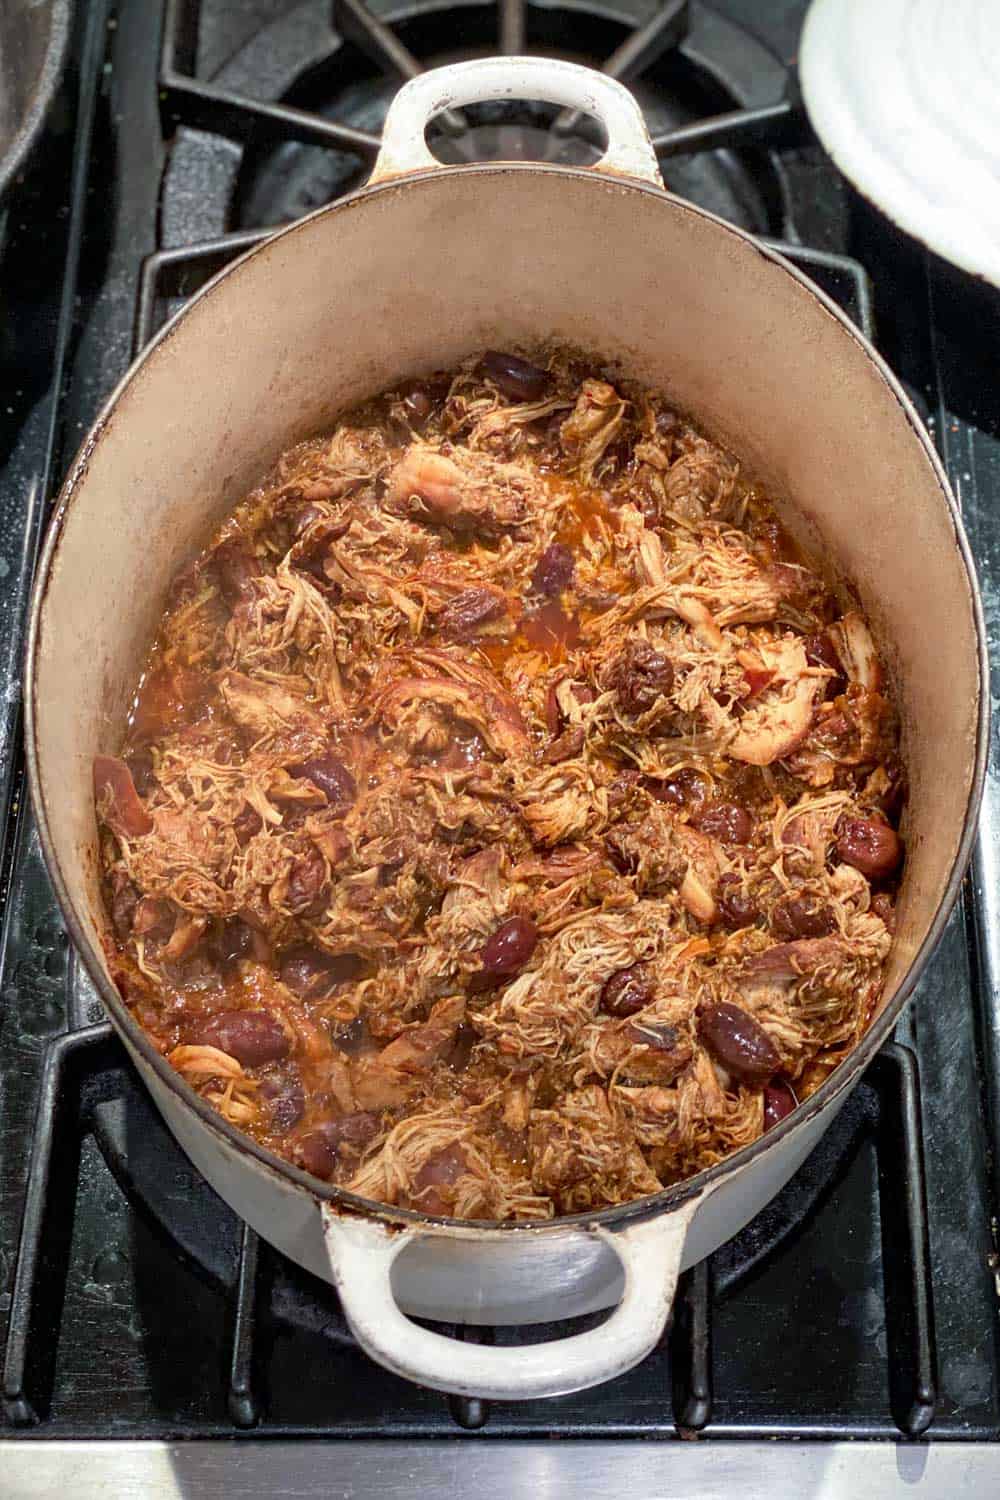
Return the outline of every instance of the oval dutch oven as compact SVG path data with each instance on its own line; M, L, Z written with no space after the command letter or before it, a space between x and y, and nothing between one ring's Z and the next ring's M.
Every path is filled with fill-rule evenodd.
M223 271L168 324L113 393L73 465L51 526L34 595L27 674L27 740L31 786L46 858L72 937L135 1064L179 1143L220 1195L270 1243L338 1288L352 1331L372 1358L405 1377L442 1390L504 1400L556 1394L607 1381L652 1350L665 1328L679 1273L738 1231L795 1173L893 1026L946 923L969 852L983 773L985 745L984 635L975 578L955 501L925 432L895 378L843 314L791 265L735 228L665 192L637 104L620 84L564 61L486 59L425 74L403 87L389 111L380 158L365 189L288 227ZM105 962L90 767L95 753L116 752L129 699L172 578L284 448L330 427L340 410L408 375L452 365L479 348L530 345L545 337L586 347L667 394L792 506L792 529L834 574L851 580L888 658L901 708L910 797L906 818L907 868L881 1010L858 1048L782 1124L710 1170L652 1197L593 1214L529 1225L456 1222L388 1208L319 1182L246 1138L203 1103L153 1048L117 993ZM448 106L525 97L586 110L604 124L609 147L591 169L524 163L439 166L424 144L426 122ZM501 1349L454 1341L410 1319L513 1325L558 1319L614 1307L600 1327L555 1341Z

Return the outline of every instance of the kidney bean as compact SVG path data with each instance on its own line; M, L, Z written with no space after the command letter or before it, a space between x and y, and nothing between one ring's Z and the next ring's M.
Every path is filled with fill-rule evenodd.
M813 896L788 896L782 899L771 912L770 927L775 936L784 941L790 941L800 938L814 938L826 936L836 930L837 924L833 909L829 905L817 901Z
M902 858L903 851L901 841L890 825L875 817L842 819L838 827L836 850L841 861L856 868L869 880L883 879L894 873Z
M652 1002L654 989L651 972L647 964L637 963L611 973L601 988L600 1006L606 1013L618 1017L627 1017L639 1012Z
M731 929L739 929L753 924L760 915L759 908L754 898L744 891L739 876L727 872L720 877L717 888L716 903L724 925Z
M717 839L727 845L743 845L749 841L753 832L753 820L749 812L739 804L728 802L715 802L693 814L690 820L692 825L700 831Z
M490 350L485 353L479 367L506 397L515 402L530 402L539 400L551 381L548 372L514 355L500 351Z
M708 784L706 778L692 767L684 767L663 778L645 777L642 783L645 790L658 801L665 802L677 807L682 807L690 803L702 803L708 795Z
M764 1089L764 1118L763 1127L765 1131L771 1129L792 1112L798 1103L790 1085L783 1078L773 1078Z
M363 961L353 954L331 955L307 944L297 944L282 953L278 971L280 981L302 998L312 998L325 994L335 986L356 978L364 968Z
M509 613L506 599L500 591L482 587L465 589L448 602L438 618L438 624L441 631L457 639L467 639L477 634L481 629L502 619Z
M321 854L315 848L309 850L297 859L292 867L288 882L286 901L289 911L296 915L302 915L318 904L326 879L326 868Z
M285 1133L298 1123L304 1112L305 1098L302 1083L296 1075L280 1075L263 1079L259 1094L268 1104L270 1128L276 1132Z
M706 1005L699 1013L698 1025L700 1038L711 1054L733 1075L748 1082L763 1082L777 1072L780 1066L780 1056L769 1035L756 1020L738 1005L728 1002Z
M520 972L531 958L538 940L538 928L529 916L518 914L507 919L493 932L480 949L481 970L474 977L474 987L478 989L493 988Z
M341 760L331 753L290 766L289 773L294 779L308 779L324 793L331 806L347 808L354 802L356 794L356 784L353 776Z
M674 675L672 664L668 656L650 645L647 641L637 639L628 642L609 668L607 675L608 686L614 690L623 708L631 714L643 714L656 705L662 696L671 693Z
M539 558L532 573L531 592L548 597L555 597L571 585L575 566L573 555L569 548L562 543L554 542L545 549Z
M234 1010L217 1013L197 1029L196 1034L189 1039L197 1044L213 1046L228 1054L245 1066L254 1067L286 1058L290 1050L290 1042L279 1022L266 1010Z
M426 391L415 385L403 395L401 403L406 417L411 426L422 429L426 424L434 407L431 398Z
M231 604L236 603L242 596L250 591L253 581L261 572L259 562L248 543L243 539L233 538L222 543L215 549L212 559L223 596Z
M311 526L325 517L326 513L319 505L309 502L295 514L292 523L291 530L293 539L297 541Z
M335 1172L341 1147L345 1147L356 1155L377 1135L380 1125L378 1115L370 1112L357 1112L321 1122L295 1143L294 1153L300 1165L313 1175L328 1180Z
M845 691L847 684L842 665L829 635L825 631L804 637L803 644L807 660L812 665L831 669L836 675L827 679L823 685L823 696L827 699L833 699Z

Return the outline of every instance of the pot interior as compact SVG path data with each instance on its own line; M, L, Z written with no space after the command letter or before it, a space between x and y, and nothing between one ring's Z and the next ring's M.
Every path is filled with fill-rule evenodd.
M330 427L341 410L402 376L453 364L476 348L562 340L598 353L670 396L791 506L792 529L834 575L851 582L890 660L901 711L911 799L904 824L909 856L885 1001L904 975L946 891L975 779L979 675L974 599L941 480L911 418L863 345L795 275L735 232L655 190L563 169L497 166L446 170L363 194L284 232L227 273L167 333L121 389L75 467L38 604L30 733L35 790L50 858L93 965L103 964L90 769L95 752L117 750L131 693L174 574L197 553L218 521L288 445Z

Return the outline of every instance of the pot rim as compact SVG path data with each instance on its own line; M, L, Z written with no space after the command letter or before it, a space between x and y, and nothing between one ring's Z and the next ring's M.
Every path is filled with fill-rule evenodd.
M959 510L942 463L916 411L888 364L837 304L791 262L747 232L650 182L556 164L505 162L438 166L365 187L284 227L225 266L172 316L138 355L107 398L74 459L58 495L33 582L25 658L25 745L30 792L46 866L72 941L115 1026L142 1061L203 1125L259 1167L319 1200L395 1227L422 1227L463 1236L558 1233L598 1225L611 1228L674 1209L752 1163L822 1111L855 1082L888 1037L928 963L955 904L970 856L985 779L989 736L989 669L983 608L975 568ZM376 196L390 195L445 178L509 173L567 177L663 200L672 211L703 219L781 269L830 314L857 345L893 395L933 471L952 522L955 543L967 576L976 637L979 697L973 770L960 839L941 902L893 997L854 1048L813 1094L775 1127L710 1168L652 1195L600 1210L539 1221L462 1220L381 1204L315 1178L244 1134L209 1106L155 1048L104 971L100 958L74 908L53 843L40 782L36 703L40 622L66 518L93 451L115 415L119 401L148 360L171 336L193 307L277 241L296 234L320 218L357 209Z

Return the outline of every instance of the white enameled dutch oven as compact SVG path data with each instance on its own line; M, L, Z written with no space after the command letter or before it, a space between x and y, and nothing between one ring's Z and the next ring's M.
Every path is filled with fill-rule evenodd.
M505 1400L561 1393L602 1382L640 1361L662 1336L680 1270L712 1252L760 1210L801 1164L890 1030L936 943L957 893L974 827L985 757L984 637L974 575L955 503L933 449L899 385L846 317L793 267L743 233L665 192L638 107L620 84L568 63L526 58L482 60L429 73L404 86L389 111L380 157L366 189L285 229L218 275L162 332L116 389L74 463L50 530L34 596L27 673L27 738L31 785L47 862L73 938L136 1065L178 1141L217 1191L264 1238L338 1289L351 1327L370 1356L405 1377L447 1391ZM452 365L482 347L531 346L545 337L588 348L669 395L793 507L792 528L835 575L851 580L888 656L902 710L909 785L906 877L882 1010L861 1044L812 1097L763 1139L682 1185L628 1206L532 1226L459 1223L386 1208L320 1183L248 1140L202 1103L150 1044L118 996L104 960L90 764L95 753L117 751L128 702L172 578L285 447L329 428L342 409L406 376ZM605 126L609 148L591 170L525 163L441 167L424 144L427 120L447 107L506 98L538 99L586 110ZM459 1323L523 1324L615 1307L601 1326L557 1341L501 1349L452 1340L414 1324L408 1315Z

